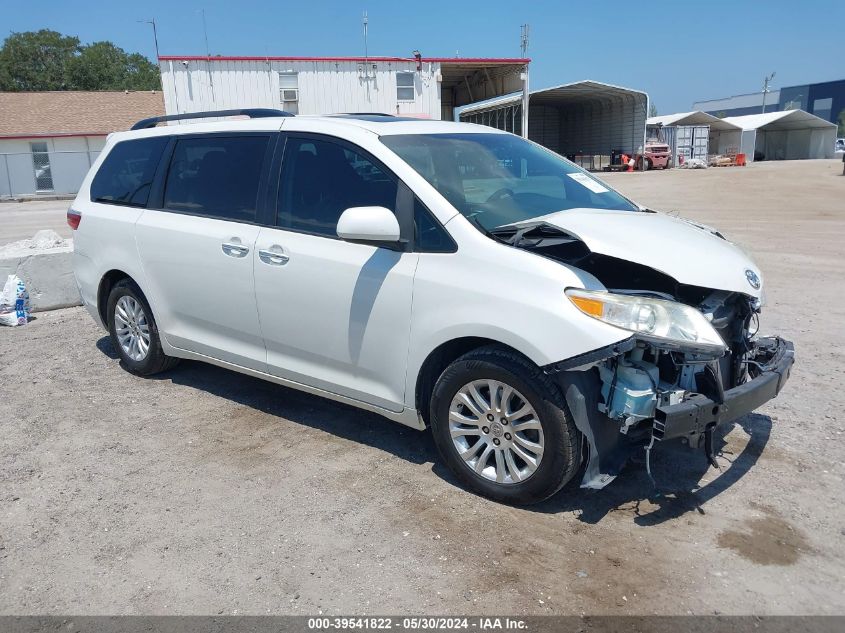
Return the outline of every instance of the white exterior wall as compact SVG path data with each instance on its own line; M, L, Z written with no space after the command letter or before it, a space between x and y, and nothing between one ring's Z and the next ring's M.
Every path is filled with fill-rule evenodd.
M167 114L252 107L283 109L279 83L279 72L294 72L298 74L299 114L324 114L348 112L378 112L440 119L441 114L440 104L439 63L423 62L421 72L416 72L416 62L389 61L372 61L367 64L355 61L293 61L191 60L185 62L166 60L161 62L163 92ZM415 72L415 97L413 101L397 101L396 72Z
M30 143L43 142L47 144L54 190L42 193L66 194L74 194L105 143L106 136L88 136L86 137L50 137L15 139L0 139L0 197L31 195L36 193L36 181Z

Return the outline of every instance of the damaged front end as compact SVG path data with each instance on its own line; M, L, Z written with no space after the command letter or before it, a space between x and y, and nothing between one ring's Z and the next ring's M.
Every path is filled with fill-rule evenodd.
M679 438L693 449L704 449L710 463L716 466L713 437L716 427L750 412L777 395L789 377L794 355L792 343L779 338L758 337L761 298L752 294L679 283L674 277L641 264L591 251L577 236L545 223L516 229L509 235L496 235L517 247L533 251L583 271L597 281L596 289L571 288L565 291L571 302L584 314L633 333L627 340L545 367L562 388L573 419L589 445L589 460L581 486L600 489L612 481L633 454L645 448L647 468L650 449L658 442ZM748 270L750 287L759 290L759 279Z

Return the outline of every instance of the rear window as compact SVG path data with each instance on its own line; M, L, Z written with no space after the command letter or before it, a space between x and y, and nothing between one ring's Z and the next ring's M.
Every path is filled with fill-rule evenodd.
M90 189L90 197L92 201L138 207L146 206L155 172L164 149L168 142L169 138L165 136L123 141L116 144L105 158L93 180Z
M237 221L255 222L257 218L257 202L263 163L269 140L268 136L251 136L223 137L215 136L181 139L176 143L165 185L163 207L168 210Z

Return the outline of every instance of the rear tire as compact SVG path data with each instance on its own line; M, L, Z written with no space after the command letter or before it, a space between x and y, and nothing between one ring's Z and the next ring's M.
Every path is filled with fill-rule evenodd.
M497 501L513 504L530 504L539 502L553 495L572 479L581 464L581 436L574 424L559 389L541 369L517 353L492 346L469 352L452 363L440 376L435 386L430 405L430 417L434 439L441 457L462 484L473 491Z
M112 346L120 357L123 365L131 373L143 376L151 375L165 371L175 366L179 359L167 356L163 353L158 329L149 304L138 286L131 279L123 279L115 284L110 292L107 303L107 321Z

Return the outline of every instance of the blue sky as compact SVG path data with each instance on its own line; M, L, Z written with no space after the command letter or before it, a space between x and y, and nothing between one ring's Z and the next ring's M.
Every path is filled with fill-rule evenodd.
M232 55L362 55L361 14L366 9L369 15L369 54L407 56L416 48L427 56L519 56L519 25L530 23L531 88L539 88L588 78L645 90L662 114L690 110L693 101L759 90L764 76L776 70L774 87L845 78L845 0L673 2L656 0L649 2L543 2L490 0L486 2L424 1L313 1L149 0L142 2L67 0L0 0L1 33L48 28L79 36L84 43L107 39L126 49L155 57L151 28L135 21L156 17L161 54L205 54L200 8L205 8L211 54Z

